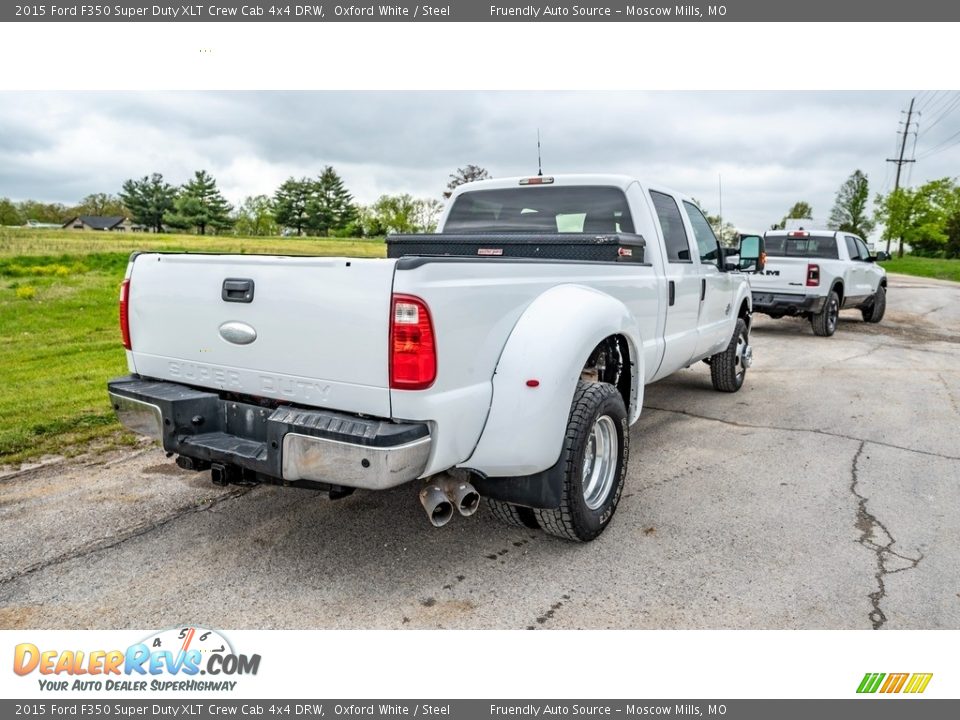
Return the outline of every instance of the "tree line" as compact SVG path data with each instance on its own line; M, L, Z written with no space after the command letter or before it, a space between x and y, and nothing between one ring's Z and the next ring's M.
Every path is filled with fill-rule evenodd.
M160 173L125 180L118 195L102 193L88 195L75 207L29 200L16 203L0 197L0 225L22 225L31 220L43 223L62 223L78 215L129 217L135 223L155 232L175 230L200 234L232 232L243 235L266 236L285 234L300 236L373 237L390 233L431 232L435 230L442 208L441 200L431 198L416 198L409 194L383 195L369 205L358 204L333 166L326 166L316 178L290 177L271 195L248 196L235 208L225 199L212 175L204 170L196 171L190 180L179 186L168 183ZM467 165L450 175L444 195L448 197L459 184L491 177L486 170L476 165Z
M960 258L960 186L956 179L947 177L931 181L915 188L899 188L888 193L875 195L871 209L868 177L861 170L855 170L839 188L828 221L828 228L851 233L866 238L878 225L882 227L881 239L886 242L887 253L895 242L899 256L903 255L905 245L909 245L913 254L930 257ZM789 218L813 218L813 210L809 203L800 201L795 203L780 222L772 225L770 229L782 229Z

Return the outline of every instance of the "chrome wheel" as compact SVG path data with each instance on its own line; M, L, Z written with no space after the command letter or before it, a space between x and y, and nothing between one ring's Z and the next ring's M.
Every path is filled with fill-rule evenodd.
M746 337L741 333L737 339L737 345L735 353L736 377L738 381L741 381L745 372L752 364L752 347L748 342Z
M592 429L586 445L582 470L582 491L585 504L590 510L596 510L604 504L616 480L619 445L615 422L611 417L604 415L597 419Z
M835 331L838 321L839 307L838 302L835 297L831 297L828 307L827 312L828 313L827 320L828 329L831 334Z

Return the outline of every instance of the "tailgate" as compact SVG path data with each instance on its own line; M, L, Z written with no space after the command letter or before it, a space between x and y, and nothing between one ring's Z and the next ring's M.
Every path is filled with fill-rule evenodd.
M804 258L768 257L762 273L748 275L752 291L774 290L786 293L805 293L807 268L809 262L817 263L815 259L810 261Z
M389 312L395 261L371 259L145 253L136 257L130 280L130 325L133 368L139 375L207 388L277 399L310 406L389 417L388 348Z

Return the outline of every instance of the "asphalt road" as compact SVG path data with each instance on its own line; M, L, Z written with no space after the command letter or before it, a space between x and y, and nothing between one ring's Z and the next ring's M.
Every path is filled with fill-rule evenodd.
M58 464L0 480L0 628L162 628L185 622L223 628L960 628L960 285L892 275L887 318L880 326L864 325L857 312L845 313L834 338L816 338L805 321L758 319L753 337L756 363L739 395L712 392L706 366L699 365L647 389L644 414L632 432L632 464L623 499L610 528L593 544L577 545L499 524L484 510L437 530L428 525L411 486L332 501L318 493L269 487L220 489L210 484L208 475L183 472L154 448Z

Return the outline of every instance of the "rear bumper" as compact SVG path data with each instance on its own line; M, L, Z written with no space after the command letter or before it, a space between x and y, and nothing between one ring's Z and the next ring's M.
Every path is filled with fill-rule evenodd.
M818 313L823 307L826 298L822 296L773 292L752 291L753 311L773 315L795 315L809 313Z
M160 440L165 450L197 461L201 467L214 463L233 466L288 482L304 481L375 490L396 486L421 476L429 458L432 440L426 423L398 423L330 411L282 406L273 408L221 398L218 394L173 383L125 376L108 382L108 395L121 423L135 432Z

